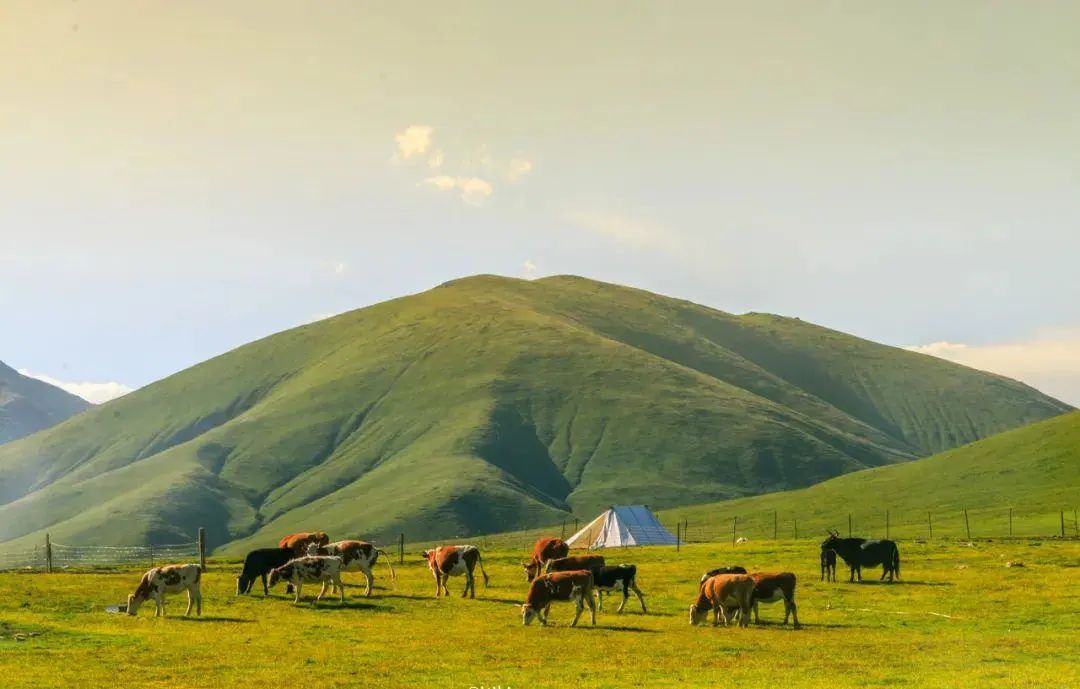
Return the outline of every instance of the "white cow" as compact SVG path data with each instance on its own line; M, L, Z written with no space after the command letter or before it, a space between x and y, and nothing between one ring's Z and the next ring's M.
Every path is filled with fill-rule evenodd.
M167 565L149 570L143 576L135 592L128 597L127 614L134 616L142 603L151 598L156 601L155 617L165 615L165 605L164 594L186 591L188 596L188 603L185 616L190 614L193 602L196 607L196 614L201 616L201 593L200 588L201 570L198 564L185 564L181 565Z
M272 587L279 581L286 581L292 584L295 590L295 596L294 603L299 603L303 581L322 581L322 587L314 602L320 601L325 594L328 583L335 587L340 593L340 601L344 603L344 589L340 577L342 562L341 558L329 556L306 556L291 560L286 564L271 570L268 581L268 586Z

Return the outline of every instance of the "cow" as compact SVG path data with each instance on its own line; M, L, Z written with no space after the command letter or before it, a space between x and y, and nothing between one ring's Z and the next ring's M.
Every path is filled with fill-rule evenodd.
M322 588L312 604L317 603L326 594L327 584L334 585L340 594L340 602L344 604L344 589L340 577L342 562L341 557L325 556L303 556L292 560L281 566L271 570L269 577L269 587L273 588L278 581L287 581L295 588L294 605L300 602L302 585L306 581L322 582Z
M714 612L714 626L719 625L722 618L725 628L730 620L725 608L736 607L739 612L739 626L748 626L748 622L754 587L754 581L750 576L743 574L721 574L709 578L699 589L697 597L689 609L689 621L691 625L697 625L704 622L710 609Z
M747 570L741 566L726 566L711 570L703 574L699 581L699 587L703 585L711 577L721 574L747 574Z
M305 555L307 551L307 547L310 543L314 543L321 547L326 546L329 542L328 535L324 532L302 532L291 534L282 538L279 542L279 548L288 548L292 550L295 557L301 557Z
M134 617L142 603L153 597L156 605L155 617L165 616L165 593L187 592L188 602L185 617L190 615L192 604L195 604L197 616L201 616L201 567L196 564L181 564L177 565L168 565L151 569L143 575L134 593L128 596L126 613Z
M547 625L550 606L553 601L575 601L576 613L571 627L576 626L585 606L590 607L592 626L596 625L596 609L593 599L593 574L586 570L556 572L540 575L532 581L524 603L521 607L523 624L527 626L536 618L540 619L542 625Z
M286 563L294 557L293 551L288 548L265 548L251 551L246 555L241 573L237 578L237 595L242 595L250 592L256 579L261 578L264 589L264 596L268 595L267 576L271 570Z
M643 613L647 612L642 593L636 585L636 579L637 567L632 564L623 564L614 566L601 566L590 570L593 577L593 589L596 594L598 603L597 608L602 611L604 592L611 593L617 590L621 590L623 599L617 610L618 614L622 612L629 598L629 591L632 590L638 598Z
M785 615L783 624L787 624L789 616L793 618L793 627L798 630L801 626L798 620L795 599L796 576L788 571L781 573L754 573L750 575L754 582L754 587L751 601L752 605L755 625L760 623L758 605L760 603L772 603L784 600ZM729 615L735 610L730 605L727 611Z
M580 556L571 556L553 559L546 561L544 567L544 573L549 573L561 571L586 570L590 570L605 566L606 562L603 556L591 555L584 555Z
M373 544L364 541L352 540L346 540L327 544L321 547L313 543L309 543L307 551L308 555L336 556L342 558L342 571L359 571L364 574L366 581L365 597L371 595L373 584L373 570L380 554L385 557L385 561L390 571L391 581L396 581L396 574L390 561L390 557L384 550L376 548ZM331 589L332 595L336 590Z
M569 553L569 547L562 539L553 537L542 537L536 541L529 560L521 563L529 583L542 573L544 563L549 560L567 557Z
M887 575L890 581L900 577L900 558L897 544L890 540L868 540L860 538L841 538L835 530L829 530L829 536L821 545L822 550L833 550L850 567L849 583L854 582L857 574L859 581L862 581L861 570L863 566L871 567L881 564L883 569L880 579L884 580Z
M475 598L475 589L474 568L479 565L483 578L485 587L487 587L489 578L484 569L479 549L472 545L458 545L456 546L442 546L423 552L423 556L427 560L429 568L435 578L437 587L436 596L439 597L443 591L449 596L449 591L446 585L450 577L462 575L466 576L466 583L461 597L467 597Z
M830 549L822 549L820 555L821 581L826 581L836 582L836 552Z

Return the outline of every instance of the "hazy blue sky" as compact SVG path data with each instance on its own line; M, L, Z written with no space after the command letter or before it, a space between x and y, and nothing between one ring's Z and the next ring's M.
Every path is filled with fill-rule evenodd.
M3 0L0 20L0 360L52 379L138 386L273 331L478 272L525 276L574 273L672 294L733 312L755 310L794 315L889 344L930 346L927 351L1022 378L1076 404L1080 394L1080 4L1044 2L670 2L439 3ZM83 388L83 394L107 396L110 389Z

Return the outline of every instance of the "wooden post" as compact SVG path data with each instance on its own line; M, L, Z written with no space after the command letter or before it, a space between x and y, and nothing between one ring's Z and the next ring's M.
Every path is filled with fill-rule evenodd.
M45 547L46 569L46 573L52 573L52 553L50 535L49 533L46 533L45 538Z
M848 515L848 537L850 538L852 534L852 516L850 512Z
M778 514L776 510L774 510L774 532L773 539L777 541L778 533Z
M733 519L732 545L733 547L736 545L737 533L737 515Z
M1012 537L1013 535L1013 510L1011 506L1009 509L1009 536Z
M1060 535L1063 539L1065 535L1065 527L1064 512L1063 509L1060 513Z
M686 533L687 535L688 525L688 521L685 517L683 520L683 539L686 540L687 538Z
M205 528L199 526L197 534L197 539L199 558L200 569L202 572L206 572L206 541Z
M681 548L681 522L677 522L676 527L676 542L677 552L679 552Z
M886 539L890 538L890 517L889 510L886 510L885 520L886 522Z
M574 531L575 535L578 532L579 528L578 523L579 525L578 518L575 517L574 522Z
M404 556L404 534L400 532L399 537L399 564L403 564Z
M966 532L968 541L971 540L969 520L968 517L968 511L964 508L964 515Z
M933 536L932 525L932 517L930 512L928 512L928 529L929 533L928 540L932 540Z

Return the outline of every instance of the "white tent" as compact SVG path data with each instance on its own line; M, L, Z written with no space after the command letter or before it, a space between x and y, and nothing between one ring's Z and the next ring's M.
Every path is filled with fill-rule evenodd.
M645 506L612 506L566 541L571 548L596 548L650 545L676 545L676 537L663 527L652 512Z

